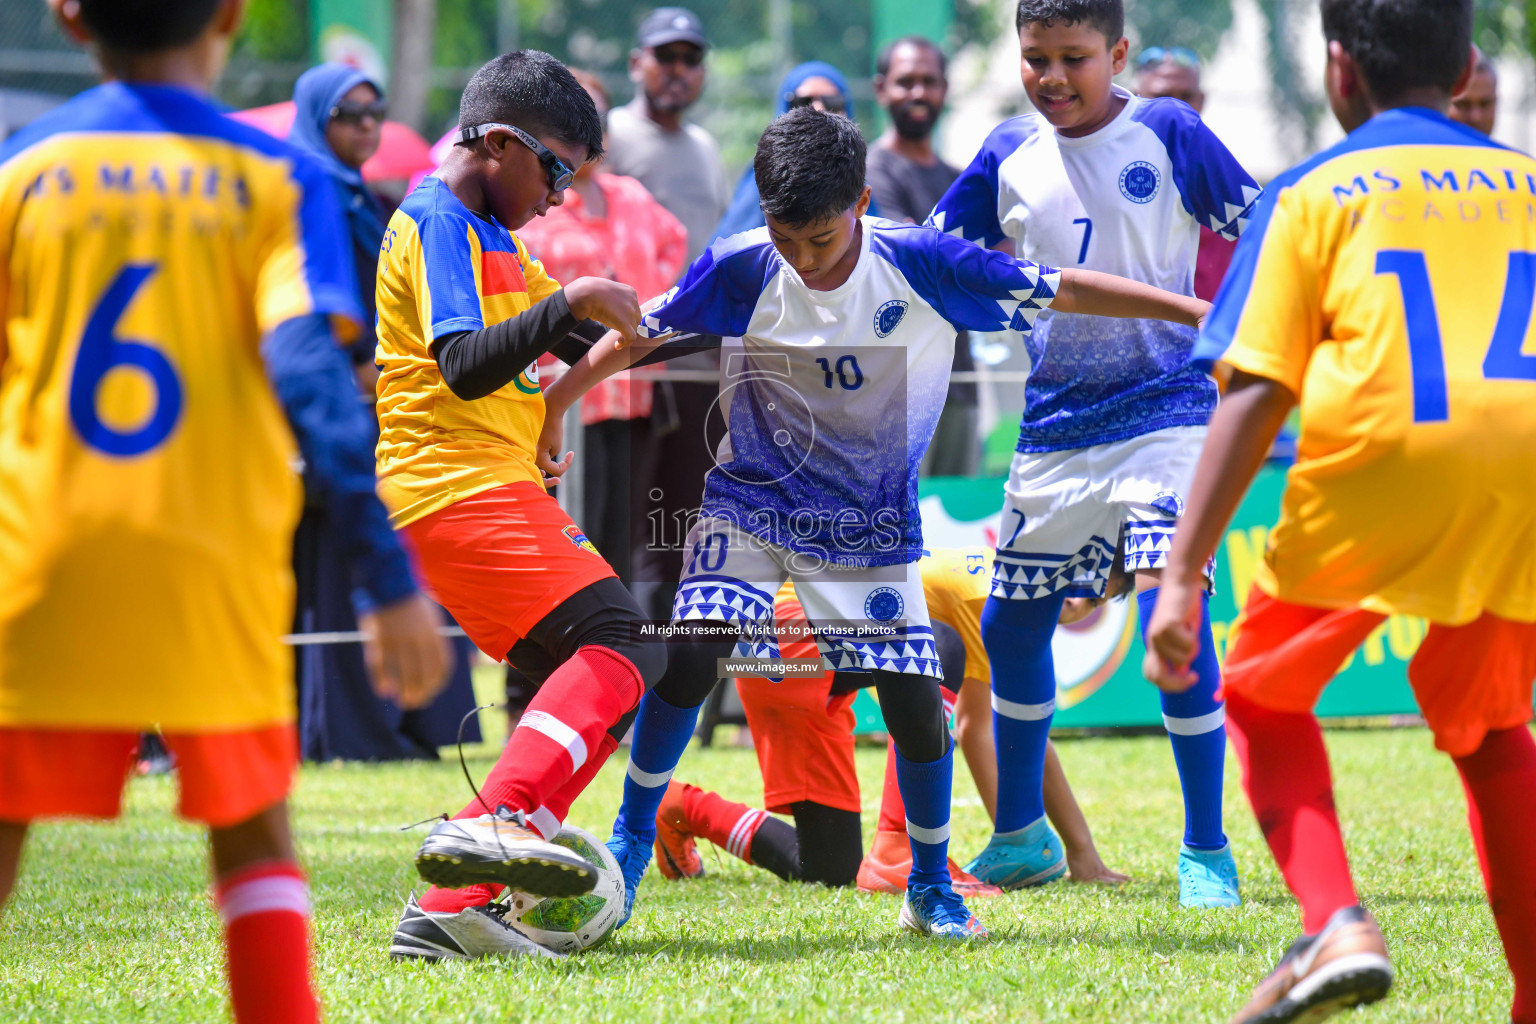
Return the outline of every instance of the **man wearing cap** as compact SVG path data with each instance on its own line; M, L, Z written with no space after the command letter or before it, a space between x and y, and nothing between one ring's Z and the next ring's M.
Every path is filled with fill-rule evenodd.
M610 112L607 161L612 172L636 178L688 229L690 262L702 252L731 196L717 141L703 127L684 121L684 114L701 96L705 78L704 59L707 46L701 22L692 11L674 6L653 10L640 24L637 47L629 55L629 77L637 88L633 101Z
M636 178L687 229L689 262L706 248L731 196L717 142L704 128L684 120L684 112L698 100L704 87L707 43L699 17L685 8L663 7L650 12L640 23L637 45L629 57L629 75L637 90L632 102L609 112L606 161L611 172ZM633 550L632 589L643 607L656 619L670 620L673 595L683 567L683 542L702 501L705 476L716 464L704 431L719 392L718 384L662 381L655 391L651 428L666 452L651 480L644 481L645 506L632 512L649 524L650 542ZM702 351L669 361L668 370L718 372L718 357L707 338L697 341Z

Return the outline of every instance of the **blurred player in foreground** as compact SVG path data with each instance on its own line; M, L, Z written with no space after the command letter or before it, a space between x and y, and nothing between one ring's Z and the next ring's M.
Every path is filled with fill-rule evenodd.
M788 879L858 887L867 892L904 893L912 861L905 829L906 816L897 781L894 743L889 745L878 827L869 856L862 855L861 796L855 765L852 704L857 688L871 684L868 673L828 671L815 676L787 677L781 682L755 676L736 679L761 769L766 809L794 816L793 827L758 810L674 779L658 812L656 850L660 869L667 878L696 877L704 872L693 837L706 838L733 855ZM992 551L978 548L926 550L918 565L946 680L959 691L945 690L946 706L954 711L956 738L990 817L996 803L996 758L991 726L990 668L980 633L980 617L989 589ZM1073 881L1120 883L1129 879L1105 867L1052 746L1048 746L1044 786L1047 811L1067 847L1065 859L1056 858L1036 884L1060 878L1070 870ZM791 583L784 586L776 599L775 621L794 630L796 638L779 640L785 658L818 658L818 652ZM951 884L961 895L992 895L1002 891L970 876L950 859Z
M1195 352L1196 361L1225 360L1235 375L1211 426L1148 632L1147 676L1169 692L1191 686L1202 597L1202 571L1287 412L1300 401L1301 438L1277 525L1225 665L1230 727L1250 802L1286 882L1301 904L1304 931L1234 1020L1241 1022L1311 1020L1385 996L1393 978L1382 933L1355 893L1335 807L1328 758L1312 707L1348 653L1390 613L1424 616L1431 625L1407 672L1437 747L1451 756L1466 790L1472 836L1515 985L1513 1021L1536 1022L1536 830L1529 811L1536 786L1536 747L1529 730L1536 659L1536 360L1530 341L1536 270L1536 162L1446 118L1446 104L1467 79L1472 20L1471 0L1323 0L1327 93L1347 139L1277 178L1239 247L1232 273Z
M290 1024L319 1019L308 965L308 894L290 839L286 803L297 755L291 654L279 642L292 618L291 537L300 512L299 453L345 523L356 577L376 606L368 658L379 691L410 708L427 702L443 681L447 657L435 609L421 596L372 486L371 431L337 333L355 336L361 320L340 208L322 168L287 144L226 118L207 96L240 18L239 0L64 0L55 6L66 31L93 50L107 80L38 120L0 148L0 366L0 707L0 899L11 891L29 821L53 816L116 817L140 732L160 727L179 764L180 815L208 824L235 1019Z

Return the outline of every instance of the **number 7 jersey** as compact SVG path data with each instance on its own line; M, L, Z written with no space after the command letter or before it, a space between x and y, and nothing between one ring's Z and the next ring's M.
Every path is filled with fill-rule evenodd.
M1281 382L1300 397L1300 449L1257 583L1271 595L1300 604L1416 614L1445 625L1462 625L1486 611L1517 621L1536 621L1536 345L1531 324L1536 285L1536 162L1424 108L1400 108L1378 115L1337 145L1276 179L1242 241L1194 357Z
M232 121L202 97L174 88L110 84L87 91L28 127L0 148L0 581L0 726L207 731L271 726L292 720L291 654L278 643L292 616L291 539L300 499L295 445L258 351L261 337L287 319L321 312L359 318L353 274L333 188L318 166L280 141Z

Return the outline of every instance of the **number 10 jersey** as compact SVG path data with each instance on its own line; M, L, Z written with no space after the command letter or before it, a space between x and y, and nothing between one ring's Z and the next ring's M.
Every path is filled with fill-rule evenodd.
M1059 272L917 226L864 217L860 224L858 262L844 284L828 291L811 290L777 253L765 227L717 241L643 319L641 333L654 337L677 331L741 339L721 352L721 395L710 425L724 428L706 484L703 515L730 521L751 536L841 567L896 566L916 561L923 548L917 506L917 468L933 434L947 393L956 330L1016 332L1026 338L1038 313L1049 306L1059 285ZM705 440L683 437L675 443L700 444Z

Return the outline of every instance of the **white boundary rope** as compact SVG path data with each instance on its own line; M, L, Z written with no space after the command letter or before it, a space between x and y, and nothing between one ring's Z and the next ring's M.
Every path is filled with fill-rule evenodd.
M285 635L281 639L284 644L291 646L331 645L353 643L361 643L370 636L360 631L336 631L328 632L293 634ZM468 635L459 627L444 626L439 628L438 634L445 637L464 637Z

